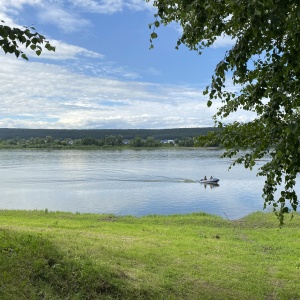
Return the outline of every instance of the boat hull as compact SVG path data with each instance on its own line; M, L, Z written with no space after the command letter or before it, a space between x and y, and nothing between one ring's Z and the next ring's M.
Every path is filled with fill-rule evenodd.
M214 184L218 183L219 179L215 178L207 180L202 179L201 178L200 183L210 183Z

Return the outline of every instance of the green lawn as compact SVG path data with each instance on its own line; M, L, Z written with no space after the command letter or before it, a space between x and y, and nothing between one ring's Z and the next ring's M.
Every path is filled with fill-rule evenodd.
M10 211L2 210L0 214L0 299L223 299L300 299L300 217L297 213L292 220L287 219L283 227L279 229L279 223L274 214L254 213L239 221L230 221L214 216L200 213L187 215L132 217L118 217L111 215L77 214L42 211Z

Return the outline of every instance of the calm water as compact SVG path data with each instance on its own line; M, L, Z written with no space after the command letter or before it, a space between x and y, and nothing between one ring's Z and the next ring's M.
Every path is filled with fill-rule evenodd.
M111 213L119 215L134 215L188 213L200 211L215 214L232 219L240 218L254 211L262 210L263 203L261 195L264 179L256 177L256 172L247 170L240 166L235 167L228 172L229 160L218 159L222 152L218 150L180 150L138 150L88 151L72 150L68 151L42 150L0 150L0 190L1 196L0 209L42 209L77 212L102 213ZM205 176L214 176L220 178L219 186L204 185L196 182Z

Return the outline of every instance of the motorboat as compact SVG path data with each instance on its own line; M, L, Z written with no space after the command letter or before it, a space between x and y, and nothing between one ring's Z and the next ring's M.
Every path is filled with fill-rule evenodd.
M217 184L219 181L219 179L214 177L213 177L209 179L201 179L200 182L201 183L213 184Z

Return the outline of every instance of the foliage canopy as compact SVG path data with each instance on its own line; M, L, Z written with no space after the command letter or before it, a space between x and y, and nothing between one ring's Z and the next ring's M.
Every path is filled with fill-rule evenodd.
M5 53L15 54L16 58L21 57L24 59L28 60L27 55L22 51L22 46L28 48L28 47L35 52L35 54L39 56L42 52L43 48L42 49L43 44L46 50L51 51L55 51L55 47L52 46L49 41L47 41L45 37L37 32L36 32L34 27L13 28L9 26L5 25L3 20L1 20L0 27L0 46Z
M256 160L268 155L271 159L261 167L258 176L266 176L263 190L264 206L272 205L282 224L285 213L297 210L299 202L294 189L296 177L300 169L300 138L299 134L300 104L300 5L297 1L289 0L284 1L278 0L158 0L153 3L157 10L155 21L148 26L153 29L150 41L153 49L153 39L157 38L157 28L161 25L167 25L172 22L178 22L182 28L182 34L177 41L176 50L182 44L201 54L203 49L211 46L219 37L230 36L235 43L233 47L224 53L224 58L217 64L210 86L203 92L209 96L208 107L216 99L221 99L222 104L214 117L217 126L222 129L212 134L207 138L199 137L198 144L204 144L209 141L219 142L227 148L222 157L232 157L244 148L246 152L232 163L243 163L246 168L252 168L255 164ZM247 123L235 122L228 124L224 123L224 118L239 110L255 112L256 118L252 121ZM234 92L229 88L233 84L238 88L238 92ZM275 197L276 189L280 189L279 197Z

